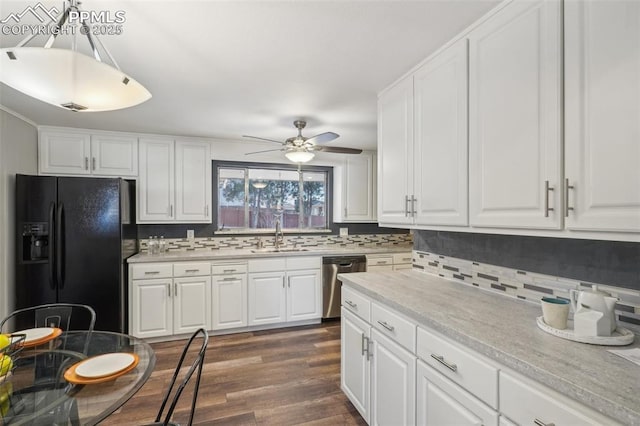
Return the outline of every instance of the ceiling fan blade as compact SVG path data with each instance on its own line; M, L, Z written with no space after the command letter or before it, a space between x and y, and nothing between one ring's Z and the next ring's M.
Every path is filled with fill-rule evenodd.
M331 153L354 154L358 154L362 153L362 149L357 149L341 147L321 146L314 146L313 149L315 151L327 152Z
M317 135L306 140L307 143L316 144L321 144L329 142L334 140L338 138L340 136L339 135L333 132L326 132Z
M283 149L271 149L269 150L256 151L254 152L245 153L245 155L249 155L261 153L270 152L279 151L283 151Z
M266 141L277 143L282 145L283 143L282 141L278 141L271 139L259 137L252 136L246 135L241 135L245 138L249 138Z

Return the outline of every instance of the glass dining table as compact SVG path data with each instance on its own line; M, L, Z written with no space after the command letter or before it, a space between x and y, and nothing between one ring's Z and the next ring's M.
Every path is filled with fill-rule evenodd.
M0 384L0 400L5 397L0 407L0 424L11 425L40 425L67 424L96 425L118 409L138 391L149 378L154 368L156 359L154 352L150 345L142 340L125 334L99 331L73 331L63 333L51 341L33 348L25 348L17 354L13 371ZM138 361L135 367L111 379L89 380L76 380L69 378L69 370L79 362L102 354L123 353L131 354Z

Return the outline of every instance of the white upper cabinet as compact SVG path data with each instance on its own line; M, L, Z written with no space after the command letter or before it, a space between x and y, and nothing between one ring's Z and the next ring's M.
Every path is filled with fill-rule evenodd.
M561 131L562 103L562 2L554 0L525 0L511 3L470 33L469 77L470 153L470 222L472 226L523 228L558 229L562 226L561 183L562 136Z
M358 155L345 155L343 165L334 169L334 203L334 222L372 222L377 220L376 190L377 168L377 158L375 153L366 151Z
M210 146L208 142L175 140L168 138L140 138L140 163L138 192L138 222L143 223L211 223L211 165Z
M461 40L418 69L414 75L415 137L414 150L414 188L415 200L414 204L415 224L420 225L468 225L467 155L468 151L467 118L467 101L468 97L467 80L467 40Z
M176 145L176 219L181 222L198 221L211 221L211 199L212 193L210 144L196 141L185 141L177 140Z
M640 1L566 1L565 6L565 176L568 182L567 196L566 227L572 230L583 230L640 232Z
M174 221L174 197L175 191L174 164L175 160L174 153L174 141L170 139L144 139L140 138L140 174L138 182L137 195L138 204L137 208L138 216L138 222L158 223Z
M91 139L90 134L64 131L41 131L39 135L39 172L42 174L64 174L87 175L91 174L90 166L91 146Z
M138 137L105 132L45 127L40 129L39 138L39 174L64 175L92 175L96 176L137 177L138 173Z
M137 137L129 136L103 135L91 135L91 169L93 174L109 176L136 177L138 174L138 141Z
M403 80L380 96L378 102L378 221L387 224L413 224L413 218L410 213L411 197L413 193L413 138L413 79L410 77Z

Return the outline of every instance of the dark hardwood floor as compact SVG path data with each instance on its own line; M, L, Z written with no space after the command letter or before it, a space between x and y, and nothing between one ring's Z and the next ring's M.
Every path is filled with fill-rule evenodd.
M207 351L194 423L200 425L365 425L364 421L340 389L340 323L336 321L318 325L220 336L211 336ZM163 394L172 375L185 341L152 344L158 358L153 375L139 392L119 410L107 419L102 425L132 425L153 421L159 408ZM174 416L175 421L186 424L192 393L190 387L182 398Z

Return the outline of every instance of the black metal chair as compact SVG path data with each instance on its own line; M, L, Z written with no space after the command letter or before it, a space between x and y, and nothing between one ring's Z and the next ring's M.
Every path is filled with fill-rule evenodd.
M193 422L204 360L209 338L206 330L201 328L196 331L189 339L184 348L167 391L165 395L159 411L154 422L146 426L177 426L177 424L171 421L174 412L178 402L185 388L195 373L196 375L192 401L187 425L191 426ZM202 342L199 350L195 358L188 371L184 375L180 384L174 392L172 392L183 364L190 348L198 335L202 335ZM167 405L172 394L173 393L173 397L169 406ZM163 413L168 406L166 414Z
M80 358L67 355L66 348L73 348L73 352L86 356L97 316L93 308L87 305L67 303L58 303L37 306L16 310L0 322L0 332L6 332L35 327L55 327L65 331L89 331L78 338L83 339L76 342L73 338L63 338L60 346L52 351L36 351L25 356L20 356L15 362L15 366L26 365L32 365L34 373L33 385L14 393L11 399L11 409L15 414L27 409L28 406L35 403L34 397L46 389L55 401L55 392L69 392L69 384L62 379L63 372ZM70 420L72 424L79 424L75 400L71 400L65 406L55 406L50 413L44 414L41 419L42 424L52 424L58 421Z

